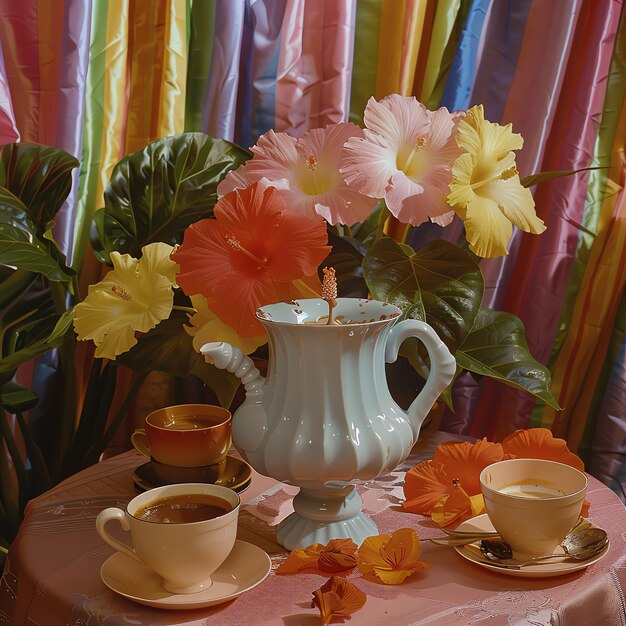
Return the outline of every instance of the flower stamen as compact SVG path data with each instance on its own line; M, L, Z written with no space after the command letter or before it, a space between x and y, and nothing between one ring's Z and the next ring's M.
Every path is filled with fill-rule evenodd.
M336 297L337 299L337 286L336 273L334 268L328 268L324 267L323 272L324 276L322 286L322 298L328 302L329 310L327 325L331 325L334 324L334 312L333 310L337 304Z
M317 169L318 163L317 158L313 155L308 155L305 159L306 166L307 166L310 171L316 171Z
M242 245L236 237L231 234L227 234L225 238L228 244L234 249L245 254L249 258L254 261L259 265L259 269L267 267L268 263L268 259L266 258L261 259L250 252L245 248Z
M403 164L399 169L403 171L408 175L410 169L414 158L417 153L423 150L427 143L427 139L424 135L416 138L408 156L405 160Z
M498 180L502 180L504 181L514 177L514 176L518 174L518 171L515 165L511 166L511 167L504 170L498 174L491 177L487 179L479 181L470 185L471 189L476 189L481 187L487 184Z
M132 300L132 296L122 287L118 285L113 285L111 288L111 292L123 300L128 301Z

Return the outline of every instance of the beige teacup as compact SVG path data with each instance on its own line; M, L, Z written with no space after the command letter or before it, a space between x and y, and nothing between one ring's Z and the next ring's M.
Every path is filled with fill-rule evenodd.
M550 555L577 522L584 500L588 482L586 475L573 467L558 462L536 459L512 459L495 463L485 468L480 475L481 488L489 518L503 540L507 542L518 556Z
M135 497L128 504L125 511L116 507L106 508L96 518L96 528L102 539L116 550L125 554L139 563L148 567L161 577L163 589L172 593L195 593L207 589L212 583L211 576L226 559L232 550L236 539L240 499L235 492L225 487L214 485L188 483L155 488ZM166 497L188 494L205 494L216 497L228 504L230 510L218 517L190 523L167 523L139 519L134 515L147 505ZM109 520L118 520L124 530L131 531L132 548L109 535L104 526Z

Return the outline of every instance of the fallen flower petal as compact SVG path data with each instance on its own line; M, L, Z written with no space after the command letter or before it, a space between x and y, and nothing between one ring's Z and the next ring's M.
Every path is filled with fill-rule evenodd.
M321 624L323 626L331 623L334 618L341 619L349 619L352 614L359 610L365 605L367 598L366 594L353 584L341 577L333 576L323 585L313 593L312 607L316 607L320 610Z
M350 539L333 539L325 546L321 544L313 544L305 548L293 550L288 557L279 567L275 573L280 574L292 574L304 571L321 571L329 573L345 572L355 567L356 563L355 553L358 546Z
M413 529L403 528L395 531L391 536L386 534L369 537L362 543L357 553L357 559L359 570L366 575L376 575L384 584L400 584L407 578L417 572L429 568L430 564L419 561L421 547L417 533Z

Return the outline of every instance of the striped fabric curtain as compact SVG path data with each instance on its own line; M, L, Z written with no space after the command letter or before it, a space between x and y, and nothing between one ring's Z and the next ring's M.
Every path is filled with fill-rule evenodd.
M538 213L549 228L540 238L515 232L508 257L482 262L487 284L486 304L515 313L525 322L531 352L550 367L562 412L534 404L531 397L497 383L461 377L455 389L455 411L444 414L442 427L448 431L499 439L516 428L541 425L552 429L585 457L591 470L620 491L626 483L626 215L624 147L626 136L626 19L621 0L119 0L0 0L0 142L25 141L55 145L81 159L72 194L58 220L55 233L75 267L82 267L83 285L93 281L97 268L89 250L89 226L115 162L155 138L185 131L201 131L249 146L270 128L300 136L307 129L345 120L360 122L367 99L394 93L415 96L432 109L442 105L455 110L483 102L489 120L511 124L526 140L517 162L523 176L538 171L600 168L541 184L534 190ZM413 231L408 239L416 247L433 238L459 239L462 225L455 223L445 229L429 224Z

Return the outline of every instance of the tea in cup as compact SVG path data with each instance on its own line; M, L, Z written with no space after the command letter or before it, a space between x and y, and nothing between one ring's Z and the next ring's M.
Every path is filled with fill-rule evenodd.
M481 472L480 483L487 513L495 529L518 556L549 555L560 544L578 520L585 496L588 482L586 475L573 467L557 462L539 459L510 459L489 465Z
M240 499L235 492L223 486L189 483L161 487L150 490L132 499L124 510L114 507L103 510L96 519L97 532L106 543L141 564L148 567L161 577L163 589L174 594L201 592L212 585L211 576L226 559L232 550L236 539ZM105 525L112 520L119 521L123 529L131 532L131 547L112 537L106 530Z
M193 468L215 465L221 462L229 452L232 443L231 434L231 415L228 410L218 406L198 404L187 404L162 408L149 414L145 420L145 429L139 429L134 432L131 439L135 448L158 463L167 466Z

